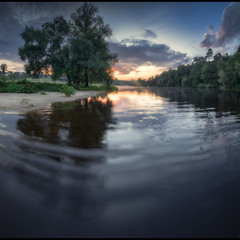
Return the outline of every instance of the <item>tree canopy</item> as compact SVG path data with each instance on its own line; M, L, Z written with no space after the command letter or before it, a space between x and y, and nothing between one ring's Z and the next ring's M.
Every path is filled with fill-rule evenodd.
M47 72L51 72L53 79L57 79L64 74L67 78L69 85L74 84L78 85L84 82L87 88L89 81L100 81L109 84L112 82L112 67L117 61L117 55L110 53L106 39L110 37L112 33L112 31L109 25L104 23L102 17L98 15L98 8L90 3L85 3L71 15L71 20L68 22L61 16L54 18L52 22L47 22L42 25L41 29L36 29L31 26L27 26L21 36L25 42L23 47L19 48L19 55L22 60L28 62L25 66L26 73L35 77L38 77L41 71Z
M192 62L192 64L178 66L177 69L171 69L153 77L149 78L147 82L148 86L171 87L211 87L236 88L240 88L240 46L237 51L232 55L217 53L214 56L212 49L208 49L205 57L195 57Z

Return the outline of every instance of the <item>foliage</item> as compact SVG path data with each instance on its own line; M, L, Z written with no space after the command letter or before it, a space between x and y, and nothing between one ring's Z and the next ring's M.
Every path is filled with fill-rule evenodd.
M86 88L83 83L81 84L75 88L67 86L68 85L63 83L49 82L36 82L30 81L26 79L22 79L17 81L15 81L11 79L5 80L1 80L0 78L0 92L11 93L32 93L41 92L39 93L46 96L46 92L62 92L69 96L75 94L77 90L92 91L107 91L109 92L118 90L118 88L110 85L102 84L94 84L90 85Z
M4 81L0 80L0 92L15 93L32 93L42 91L56 92L60 92L61 88L63 84L57 83L47 83L35 82L31 82L25 79L21 79L23 80L15 81Z
M2 80L0 77L0 88L3 88L7 86L7 82Z
M4 75L0 77L0 81L7 81L8 80L7 76Z
M71 21L68 22L61 16L54 18L52 22L47 22L42 25L41 29L36 29L31 26L27 26L21 35L25 43L23 47L19 48L19 53L21 60L28 62L25 66L26 73L34 77L38 77L43 70L45 73L51 72L53 81L61 76L66 75L69 84L67 85L85 83L86 88L91 81L105 82L109 86L112 82L112 67L117 60L117 56L110 53L107 43L105 39L110 37L112 32L108 24L104 24L102 17L97 14L99 9L90 3L85 3L71 15Z
M65 84L63 86L62 84L61 91L63 93L68 97L70 97L70 96L75 94L77 90L73 87L71 86L69 86Z
M178 69L171 69L148 79L147 84L148 86L169 87L178 87L176 86L187 87L210 88L214 87L229 88L239 88L240 84L240 46L237 51L232 55L227 54L222 55L218 53L213 56L213 52L212 49L209 49L205 57L195 57L193 60L191 65L181 65L176 68Z
M101 84L97 84L93 85L89 85L86 89L84 86L85 85L80 85L76 88L79 90L90 91L106 91L110 92L114 91L118 91L118 88L114 86Z

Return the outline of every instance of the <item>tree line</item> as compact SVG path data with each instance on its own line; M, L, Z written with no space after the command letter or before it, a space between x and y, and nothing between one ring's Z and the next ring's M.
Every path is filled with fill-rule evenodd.
M240 88L240 45L238 50L234 53L232 55L217 53L214 56L211 48L208 49L205 57L195 57L191 64L178 66L177 69L170 69L159 74L154 77L150 77L147 81L147 86L170 87L212 87L235 88Z

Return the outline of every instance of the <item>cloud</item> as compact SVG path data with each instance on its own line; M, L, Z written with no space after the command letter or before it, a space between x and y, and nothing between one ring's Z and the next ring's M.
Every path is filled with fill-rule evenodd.
M205 33L204 36L204 40L200 43L200 47L204 48L215 47L223 47L227 44L231 42L240 36L240 3L238 2L232 2L224 11L222 17L222 21L219 27L219 29L215 34L212 27L210 25L208 28L209 33Z
M214 44L216 40L216 36L211 25L209 26L208 27L209 33L205 33L204 35L204 39L201 43L200 41L200 47L203 48L208 48L213 47Z
M143 35L143 37L148 38L156 38L157 37L156 32L155 34L152 30L146 29L145 30L145 31Z
M123 74L127 74L135 70L142 65L149 66L151 65L159 67L171 67L173 68L179 65L188 63L190 60L185 53L177 52L173 50L168 46L164 44L154 44L148 40L136 39L125 39L118 43L111 43L109 44L111 52L118 53L119 63L116 64L115 69Z
M69 18L72 12L73 12L83 3L51 2L1 2L0 5L0 43L0 53L1 59L5 59L20 62L20 59L18 55L18 48L23 46L24 42L20 35L24 30L26 26L30 26L39 27L46 21L51 21L55 17L60 15L64 15L64 17Z
M126 75L130 73L130 72L137 71L137 69L138 65L136 64L132 64L121 62L120 62L117 64L118 65L113 68L118 71L120 75Z

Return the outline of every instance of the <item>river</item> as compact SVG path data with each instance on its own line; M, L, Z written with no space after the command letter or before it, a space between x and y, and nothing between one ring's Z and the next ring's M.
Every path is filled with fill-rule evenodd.
M118 92L72 102L54 103L42 109L21 113L1 111L0 116L0 233L1 237L240 237L240 92L231 90L167 88L128 88L120 87Z

